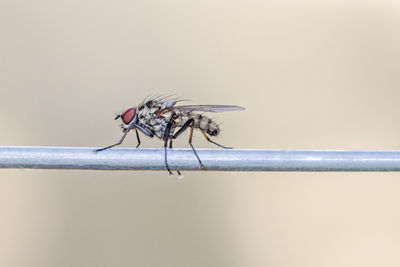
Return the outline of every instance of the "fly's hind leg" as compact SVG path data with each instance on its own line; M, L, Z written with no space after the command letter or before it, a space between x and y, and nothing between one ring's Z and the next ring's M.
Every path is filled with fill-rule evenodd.
M227 147L219 144L215 142L209 138L205 131L202 130L202 132L207 141L208 141L222 148L227 149L233 149L233 147Z
M205 169L205 168L196 151L192 144L192 140L194 127L194 119L192 118L185 122L185 123L173 136L172 138L175 139L183 132L189 127L191 128L190 130L189 143L200 165L200 169Z

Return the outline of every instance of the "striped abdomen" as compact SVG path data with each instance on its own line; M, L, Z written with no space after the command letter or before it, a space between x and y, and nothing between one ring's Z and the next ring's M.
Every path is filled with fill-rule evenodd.
M216 136L219 134L220 130L218 124L209 118L203 115L199 114L192 114L192 116L191 116L194 120L194 127L204 131L211 136Z
M197 128L201 130L211 136L215 136L219 135L220 129L218 125L218 124L208 117L201 114L193 113L189 112L175 111L174 116L176 116L180 118L178 123L174 126L177 127L182 127L189 119L193 119L194 121L194 128Z

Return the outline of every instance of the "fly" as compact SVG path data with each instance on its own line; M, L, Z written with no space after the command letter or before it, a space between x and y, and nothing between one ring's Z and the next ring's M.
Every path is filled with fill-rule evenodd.
M218 146L226 149L230 148L219 144L209 138L218 136L220 132L220 128L217 122L203 114L207 112L218 112L237 111L244 110L243 107L231 105L176 105L183 100L177 99L169 99L165 97L154 97L145 100L137 106L132 107L117 115L115 119L121 118L122 122L121 126L123 134L120 140L115 144L95 150L96 153L113 147L122 144L127 134L131 130L135 130L138 143L136 149L140 146L140 139L138 131L152 138L156 136L164 141L164 152L165 166L171 176L172 172L169 167L167 157L168 140L171 149L173 140L180 136L185 130L190 129L189 139L189 143L199 163L201 169L206 169L192 144L193 130L198 129L208 141ZM178 169L177 170L179 177L183 177Z

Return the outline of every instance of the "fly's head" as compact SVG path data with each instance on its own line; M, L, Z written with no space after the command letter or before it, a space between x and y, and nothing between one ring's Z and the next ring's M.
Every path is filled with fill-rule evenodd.
M123 122L121 125L122 131L125 132L130 128L131 128L131 125L136 122L137 118L136 111L136 107L132 107L119 114L116 115L115 120L121 118L122 122Z

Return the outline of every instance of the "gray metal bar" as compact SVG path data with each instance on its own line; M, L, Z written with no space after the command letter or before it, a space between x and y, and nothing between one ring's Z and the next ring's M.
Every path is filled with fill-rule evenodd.
M342 171L400 171L400 151L357 151L335 150L250 150L228 149L197 149L198 154L207 170L220 171ZM0 168L24 168L47 169L85 169L108 170L165 170L164 149L149 149L117 148L95 153L94 148L54 147L24 147L0 147ZM191 149L168 149L168 161L171 169L188 170L199 170L199 164Z

